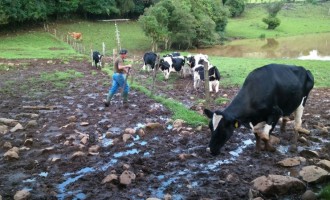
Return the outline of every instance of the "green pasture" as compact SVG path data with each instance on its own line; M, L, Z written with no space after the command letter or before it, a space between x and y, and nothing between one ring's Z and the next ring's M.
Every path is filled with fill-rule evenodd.
M278 14L277 16L281 21L281 25L274 30L267 30L267 25L261 20L268 15L264 4L250 4L246 5L245 11L241 17L229 19L226 29L226 36L229 37L238 38L279 37L283 37L301 35L315 33L330 32L330 15L329 11L330 7L330 2L324 2L313 5L315 4L303 3L287 3Z
M0 36L0 58L13 59L31 59L36 58L40 59L44 58L51 59L60 59L75 56L75 57L79 56L70 45L66 44L54 37L50 34L45 32L35 31L31 31L33 32L21 33L16 35L6 36Z

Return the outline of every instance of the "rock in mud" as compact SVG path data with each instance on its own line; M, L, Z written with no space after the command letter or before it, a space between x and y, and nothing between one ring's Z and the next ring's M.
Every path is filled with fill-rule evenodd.
M126 170L120 175L120 183L124 185L128 185L131 184L132 180L135 180L136 176L133 172Z
M7 151L4 155L5 158L10 159L19 159L19 157L18 153L10 149L10 150Z
M253 187L253 189L257 190L266 195L269 196L276 194L277 195L282 195L294 192L303 191L306 187L304 183L300 180L296 178L287 176L277 175L270 175L266 176L262 176L257 178L252 181Z
M314 157L318 158L319 156L318 152L310 150L301 150L303 151L299 152L299 155L303 156L301 157L310 158L316 158Z
M33 142L33 139L31 138L27 139L26 139L24 143L24 146L32 146Z
M176 128L182 127L185 122L185 121L181 119L178 119L173 122L173 127Z
M30 192L26 190L22 190L17 192L16 193L14 196L14 200L27 200L30 196Z
M301 200L317 200L317 196L316 195L313 191L309 190L305 190L307 191L302 195Z
M4 125L0 125L0 134L4 134L3 135L7 133L8 131L8 126Z
M84 152L80 151L73 153L71 157L71 159L74 159L78 157L85 157L86 155Z
M301 164L301 162L306 162L306 159L302 157L295 157L293 158L287 158L278 162L277 164L281 165L279 166L289 167L296 166Z
M36 120L31 120L27 123L26 128L29 128L36 127L38 124Z
M102 181L102 184L114 181L114 180L118 180L118 176L115 174L109 174L111 175L107 175Z
M12 119L4 118L0 118L0 123L2 123L8 126L14 126L19 123L17 122L19 121Z
M11 149L12 148L12 144L9 142L5 142L3 146L3 148L7 149Z
M125 142L133 136L130 134L123 134L123 136L122 137L124 142Z
M19 123L18 123L15 125L16 126L11 129L10 128L10 132L16 132L18 130L23 130L24 129L22 125Z
M145 127L147 129L154 129L163 128L163 127L160 123L156 122L157 123L147 123Z
M126 128L124 132L128 134L131 134L132 135L136 133L136 130L132 128Z
M149 198L145 199L147 200L160 200L162 199L151 197Z
M302 168L302 169L299 173L303 180L309 183L316 183L321 182L326 179L330 177L330 174L325 170L317 166L313 165L309 166L307 166Z
M325 170L330 171L330 161L328 160L322 160L320 161L316 164L324 169L327 169Z

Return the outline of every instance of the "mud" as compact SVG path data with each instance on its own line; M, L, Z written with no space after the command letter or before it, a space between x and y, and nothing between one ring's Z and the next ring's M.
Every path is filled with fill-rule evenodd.
M0 118L17 119L24 129L0 134L0 193L3 199L12 199L16 192L23 189L30 191L30 199L146 199L150 197L164 198L170 195L172 199L249 199L249 192L251 181L260 176L269 174L288 175L299 177L298 172L303 166L315 163L320 159L330 159L329 134L319 131L318 126L330 126L330 89L313 89L307 104L303 119L303 126L311 131L311 135L303 135L307 140L307 144L300 142L298 152L294 153L287 151L291 139L292 127L285 134L279 134L279 127L275 128L274 135L281 139L276 152L267 152L255 153L254 144L254 135L248 130L242 127L236 130L234 135L225 146L219 156L214 157L205 151L209 141L210 133L207 127L190 127L184 124L181 128L174 128L172 123L167 122L171 119L171 113L168 109L136 90L130 92L128 109L122 106L120 94L116 95L110 107L105 108L102 102L110 85L110 78L102 71L92 68L89 61L72 61L68 63L57 60L50 62L46 60L0 60L9 70L0 71ZM176 74L171 74L171 81L165 82L158 79L155 90L157 94L183 102L185 106L198 112L204 106L199 102L205 95L201 92L192 91L192 81L189 77L182 79ZM83 73L84 77L71 79L65 87L57 87L51 82L38 81L42 73L49 72L73 70ZM311 158L303 165L291 168L280 167L276 163L284 158L297 156L304 149L316 150L319 154L319 158ZM135 177L128 184L121 184L118 178L106 183L101 183L107 175L114 174L118 177L126 170L132 172ZM284 196L256 194L265 199L299 199L303 193L292 191L292 194ZM218 94L213 95L212 99L219 97L233 98L239 88L222 88ZM18 159L4 157L8 143L19 148ZM133 81L144 82L148 74L135 72ZM317 193L323 184L307 184L307 188ZM126 127L135 131L126 141L122 140ZM162 127L146 129L148 123L159 123ZM212 100L210 108L224 108L226 104L215 104ZM96 145L98 151L90 151ZM39 115L33 118L31 113Z

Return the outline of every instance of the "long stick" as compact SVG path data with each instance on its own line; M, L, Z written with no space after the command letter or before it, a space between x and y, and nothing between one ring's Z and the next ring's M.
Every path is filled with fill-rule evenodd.
M125 81L123 87L123 91L122 96L124 93L124 91L127 84L127 80L130 73L130 69L131 70L129 67L127 74L125 78Z

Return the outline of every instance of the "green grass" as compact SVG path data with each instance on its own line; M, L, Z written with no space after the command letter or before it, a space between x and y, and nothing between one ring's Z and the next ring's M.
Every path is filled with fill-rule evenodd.
M1 37L0 48L0 58L13 59L30 59L34 58L43 59L58 59L70 57L74 57L79 56L69 45L58 40L48 33L42 32L29 32L24 34L15 35L14 37L4 36Z
M79 21L74 23L60 23L55 26L51 26L51 30L56 29L58 37L66 37L68 32L81 32L83 35L83 39L81 42L86 48L87 54L90 54L90 49L97 50L101 53L103 48L102 44L104 43L106 50L105 54L107 55L112 54L112 50L117 48L117 44L115 22L107 22L99 21L93 22L83 21ZM135 21L130 21L126 22L117 22L117 26L119 31L120 41L120 45L121 47L129 50L129 54L133 54L137 51L144 51L149 50L151 46L151 42L144 34L139 24Z
M328 14L330 5L330 2L325 2L314 5L306 3L294 3L286 4L283 9L279 12L277 17L281 20L281 25L274 30L267 30L267 25L262 22L262 18L266 17L268 15L264 4L248 4L242 16L238 18L230 18L226 30L226 36L236 38L258 38L263 34L267 37L283 37L292 36L315 33L330 32L330 15Z
M321 190L319 197L321 200L326 200L330 199L330 184L329 184Z
M303 66L311 71L314 76L315 82L315 87L330 87L330 78L329 74L330 68L329 61L304 60L286 59L270 59L248 58L239 58L217 57L212 57L211 55L210 59L213 65L217 66L219 70L222 77L220 81L220 85L226 87L235 85L238 86L242 84L248 74L254 69L270 63L274 63Z

